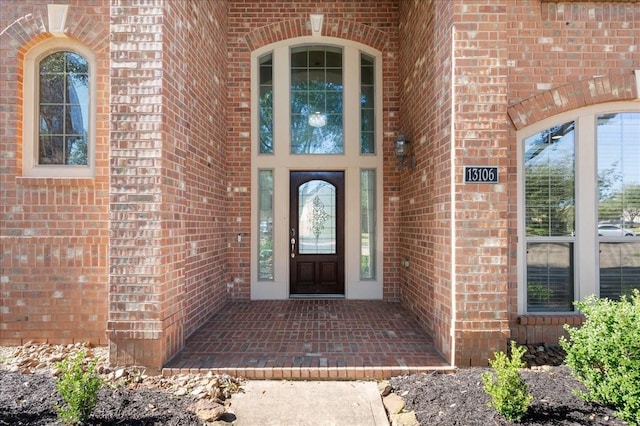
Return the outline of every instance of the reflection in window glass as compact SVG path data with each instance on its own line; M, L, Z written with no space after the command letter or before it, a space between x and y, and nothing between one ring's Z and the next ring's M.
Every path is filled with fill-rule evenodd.
M258 173L258 184L259 198L258 203L259 215L258 242L259 242L258 255L259 257L258 262L259 268L258 279L263 280L273 280L274 271L273 252L273 170L260 170Z
M38 165L88 165L88 144L89 96L89 68L88 63L84 57L76 53L67 51L61 51L48 55L39 62L39 132Z
M342 154L344 150L343 109L343 76L342 53L341 48L322 46L295 47L291 52L291 154Z
M574 122L568 122L538 133L524 140L525 170L525 219L527 243L526 289L527 295L527 311L532 312L560 312L573 310L573 242L575 215Z
M376 279L376 219L376 201L375 170L362 170L360 182L361 188L360 194L361 200L361 208L360 212L361 218L360 225L361 229L360 236L361 240L360 242L361 252L360 271L361 279Z
M559 312L572 311L574 298L573 283L573 243L561 243L527 243L527 311L532 312Z
M623 294L629 294L632 288L640 288L640 236L640 175L640 143L638 137L640 133L640 113L615 113L597 116L597 123L598 205L598 234L600 241L600 296L617 299Z
M273 139L273 67L272 54L267 54L259 59L259 130L260 152L261 154L274 152Z
M360 73L361 95L360 101L361 109L361 129L360 133L361 141L360 152L363 154L371 154L375 153L375 97L374 58L368 55L361 53L360 68Z
M570 122L551 128L525 139L525 176L526 228L527 236L570 236L574 234L575 207L575 183L574 160L575 147L574 140L574 122Z
M640 289L640 241L626 243L620 242L600 243L600 297L605 297L614 300L618 300L621 295L631 296L633 289Z
M336 189L334 185L322 180L312 180L300 186L298 190L298 208L299 238L299 254L336 254Z

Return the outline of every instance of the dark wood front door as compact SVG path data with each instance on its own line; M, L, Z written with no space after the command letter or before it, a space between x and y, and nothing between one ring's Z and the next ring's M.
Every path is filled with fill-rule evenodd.
M289 239L290 273L290 295L344 295L344 171L292 171L290 175L290 216Z

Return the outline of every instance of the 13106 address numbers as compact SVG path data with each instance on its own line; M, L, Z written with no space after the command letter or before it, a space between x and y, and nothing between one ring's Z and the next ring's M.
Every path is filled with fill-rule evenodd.
M498 167L488 167L468 166L464 166L464 183L498 183Z

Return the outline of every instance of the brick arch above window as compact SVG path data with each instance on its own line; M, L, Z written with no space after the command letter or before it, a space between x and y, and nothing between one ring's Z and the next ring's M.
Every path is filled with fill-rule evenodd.
M5 37L8 46L15 48L22 56L32 48L45 40L56 37L48 31L47 10L46 5L42 5L40 13L30 13L14 21L1 34L2 44L5 44ZM109 25L96 25L96 16L104 16L98 11L93 14L86 13L86 9L70 6L63 35L80 41L95 52L106 51L109 46ZM105 16L108 16L109 9L105 9Z
M638 99L639 95L635 75L611 75L573 82L538 94L532 97L511 105L506 109L517 131L537 122L560 113L582 107L613 101L626 101Z
M325 17L322 29L322 36L339 38L360 43L374 48L380 51L384 51L389 41L388 35L384 32L373 27L348 20ZM311 26L308 18L298 18L279 22L256 29L247 34L244 38L250 51L254 51L267 45L288 39L312 35Z

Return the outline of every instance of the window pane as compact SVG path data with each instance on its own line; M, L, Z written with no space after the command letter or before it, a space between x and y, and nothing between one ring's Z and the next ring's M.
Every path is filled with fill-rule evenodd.
M326 75L327 90L342 92L342 69L337 69L335 70L327 70Z
M640 144L638 136L640 132L640 113L617 113L597 116L597 122L598 204L598 234L600 242L600 296L616 300L623 294L630 295L633 288L640 288L640 201Z
M273 137L273 75L272 54L267 54L260 58L259 62L260 64L259 78L260 82L259 93L259 139L260 143L259 152L262 154L274 152Z
M374 62L373 58L365 54L361 54L360 67L360 74L361 88L360 103L361 107L360 152L363 154L370 154L375 153L375 105L374 66Z
M65 79L64 74L40 74L40 104L60 104L64 103L64 93Z
M328 68L342 68L342 49L333 47L335 48L327 47L326 50L326 63Z
M527 243L527 312L564 312L573 310L574 293L573 288L573 243Z
M39 164L46 165L60 165L64 164L64 140L62 136L53 136L41 135L39 139Z
M273 170L260 170L258 175L259 207L259 228L258 239L259 243L258 254L258 263L259 267L258 276L258 280L273 280L274 271L273 254Z
M308 68L308 50L305 48L295 48L291 50L291 67L296 68Z
M67 73L74 76L74 78L79 78L80 75L88 75L88 64L84 58L80 55L76 53L72 52L64 52L65 58L65 67Z
M299 47L291 50L291 130L290 153L295 154L342 154L344 150L344 135L342 119L343 93L343 84L342 53L341 49L332 47L319 47Z
M640 113L620 113L603 115L597 117L598 190L599 194L598 215L599 235L604 236L624 236L640 232Z
M87 140L85 136L79 136L75 137L67 137L65 148L66 148L65 158L67 159L66 165L88 165L87 158L88 153Z
M574 128L574 122L569 122L544 131L525 139L525 192L526 228L527 236L574 236L575 209Z
M299 254L334 254L336 250L336 188L328 182L320 180L312 180L300 186L298 195L299 205Z
M64 56L64 52L59 52L48 56L43 59L40 63L40 74L64 74L65 70Z
M63 104L59 105L42 105L40 108L40 129L41 135L49 134L62 135L63 133L64 118L65 114L64 113L65 109Z
M88 147L87 143L89 120L89 108L88 63L82 56L75 53L61 51L47 56L39 63L39 143L38 164L47 165L88 165Z
M361 173L360 185L361 183L361 234L361 241L360 243L361 249L360 274L362 279L376 279L376 273L376 203L375 170L363 170Z
M600 243L600 297L604 297L615 300L619 299L621 295L631 296L633 289L640 289L640 242L632 242L626 243L612 242L610 243Z

